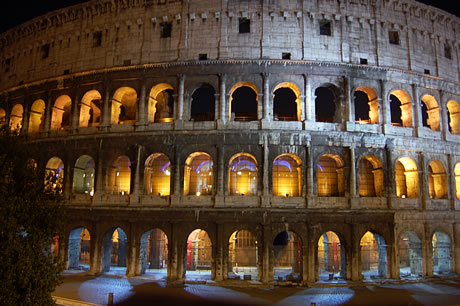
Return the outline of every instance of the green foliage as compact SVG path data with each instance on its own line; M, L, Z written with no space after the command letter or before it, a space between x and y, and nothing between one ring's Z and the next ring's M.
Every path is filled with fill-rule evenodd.
M51 247L57 235L61 236L65 218L65 213L61 193L45 186L45 172L37 169L36 164L30 159L32 155L29 147L24 145L20 137L12 134L4 127L0 133L0 255L0 305L50 305L54 303L50 295L61 280L60 272L63 268L63 264L58 256L53 256Z

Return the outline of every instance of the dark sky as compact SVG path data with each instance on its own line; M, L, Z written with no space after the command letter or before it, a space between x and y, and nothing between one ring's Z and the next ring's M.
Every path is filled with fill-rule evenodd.
M0 0L0 33L16 25L40 15L46 14L49 10L50 11L87 1L77 0L68 0L52 1L48 0L38 1L18 1L18 2L11 0ZM460 8L454 8L456 1L436 0L420 0L420 2L438 7L454 14L460 17Z

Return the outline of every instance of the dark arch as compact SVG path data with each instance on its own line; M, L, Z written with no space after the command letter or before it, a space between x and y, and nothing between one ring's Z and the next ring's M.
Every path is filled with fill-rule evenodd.
M231 103L231 107L232 119L236 121L256 121L258 118L258 110L257 95L255 91L251 88L247 86L241 86L234 91L232 95ZM234 113L234 118L232 117Z
M297 97L293 90L289 88L278 88L274 93L274 97L273 110L274 120L285 121L298 121L297 114L297 102L296 104Z
M401 107L402 103L401 102L396 96L392 94L390 97L391 122L393 126L403 126L402 115Z
M203 84L193 92L192 96L191 107L191 112L190 119L196 121L215 121L215 91L212 86L207 84Z
M315 92L316 97L315 102L315 108L316 122L327 122L332 123L337 122L336 117L336 106L335 99L336 101L336 96L332 87L330 86L321 86L316 89Z
M359 122L360 123L370 123L370 119L369 112L370 114L369 97L364 91L358 90L354 92L355 115L355 121Z

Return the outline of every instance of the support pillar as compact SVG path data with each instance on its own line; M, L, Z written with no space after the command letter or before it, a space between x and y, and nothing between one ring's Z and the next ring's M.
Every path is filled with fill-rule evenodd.
M271 194L269 186L270 175L269 174L270 170L269 159L269 153L268 138L264 136L263 151L263 164L262 185L262 207L269 207L270 205L270 196Z
M80 98L78 94L76 93L73 98L72 105L72 110L70 128L72 133L77 133L78 127L79 127L80 117Z
M51 129L51 117L52 111L51 113L52 107L52 103L51 99L50 94L49 92L46 92L46 96L45 99L46 103L45 116L45 122L44 131L45 133L49 133Z
M146 107L147 100L146 97L146 87L144 82L142 79L141 94L138 102L138 106L136 122L137 129L138 129L142 130L147 123L146 116L147 112L145 111Z
M219 102L219 109L218 116L219 114L218 121L218 128L224 128L224 126L227 121L226 100L226 83L227 75L225 74L221 74L220 76L219 85L220 89L219 96L220 97Z
M184 92L185 76L184 74L180 74L178 77L179 82L178 91L178 103L177 116L177 120L182 121L183 121L184 105Z
M419 101L419 93L418 89L416 85L412 85L413 91L412 116L413 128L417 131L415 135L419 137L419 132L418 130L423 127L421 111L421 107Z
M175 152L173 170L173 193L171 199L171 205L177 205L179 204L182 197L183 191L183 183L181 184L182 180L181 179L181 170L182 166L180 164L180 152L182 148L177 146L175 148Z
M102 130L106 130L111 124L111 106L110 93L110 89L108 85L106 85L105 88L104 100L102 108L102 117L100 127Z
M423 255L425 271L425 276L430 277L434 276L433 275L433 256L432 237L431 232L429 227L425 225L425 235L424 242L422 245L423 251L424 257Z
M350 151L350 177L349 181L350 203L350 208L353 209L358 209L359 207L359 198L357 192L357 188L358 188L357 184L356 173L356 164L357 162L355 156L355 148L353 144L349 149Z
M352 231L351 254L351 280L354 281L358 281L362 279L361 269L361 249L360 242L361 238L359 234L359 230L357 226L356 225L352 225Z
M137 147L136 165L135 170L134 178L133 191L131 195L130 196L130 203L134 204L139 203L140 197L143 193L143 183L142 179L143 175L143 157L144 148L143 146L138 144Z
M263 225L263 234L262 257L262 277L261 281L264 283L268 283L273 281L274 277L274 270L273 249L272 232L270 225Z
M312 149L309 145L306 148L307 153L306 168L306 179L307 199L307 208L308 206L308 200L312 199L314 196L314 184L315 186L314 179L314 169L313 160Z
M305 105L306 121L311 121L311 122L315 121L315 104L313 103L312 94L313 96L311 85L312 81L310 76L306 74L304 74L305 86Z
M271 121L273 116L272 111L270 108L270 90L269 85L270 77L270 73L264 73L262 74L263 80L263 118L262 116L263 121L267 123Z

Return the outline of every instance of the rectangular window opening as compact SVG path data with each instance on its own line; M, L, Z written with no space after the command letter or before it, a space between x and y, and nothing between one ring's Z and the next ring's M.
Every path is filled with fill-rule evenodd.
M332 36L332 25L331 21L327 20L322 20L319 22L320 28L320 35L328 36Z
M360 58L360 64L363 65L368 65L368 60L365 58Z
M444 49L444 53L446 58L448 59L452 59L452 50L450 46L451 45L445 44Z
M125 60L124 60L123 64L124 66L128 66L131 65L131 60L129 59Z
M207 60L207 54L199 54L198 58L200 61L205 60Z
M239 33L250 33L250 19L244 17L240 17L242 18L239 18Z
M430 70L428 69L424 69L424 74L430 75Z
M93 33L93 47L98 47L102 45L102 31L98 31Z
M282 59L285 60L290 60L291 58L291 53L282 53Z
M400 43L400 39L399 32L397 31L389 31L389 43L395 45L399 45Z
M171 37L172 25L172 23L170 22L162 22L160 25L161 28L160 33L160 38L167 38Z
M44 44L46 45L42 45L40 51L42 60L43 59L45 59L49 57L50 45L51 44Z

